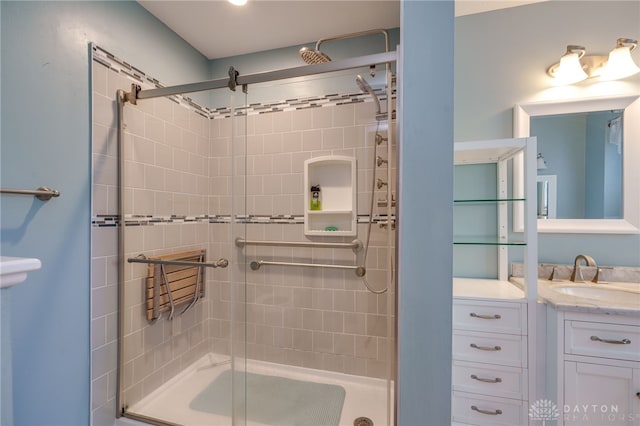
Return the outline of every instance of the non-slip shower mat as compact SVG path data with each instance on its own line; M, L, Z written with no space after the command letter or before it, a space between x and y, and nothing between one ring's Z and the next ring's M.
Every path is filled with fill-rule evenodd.
M235 372L233 376L231 371L227 370L221 374L191 402L190 409L221 415L231 416L231 379L235 377L236 406L238 410L246 411L246 420L269 425L288 426L338 426L345 396L345 389L340 386L252 373L245 373Z

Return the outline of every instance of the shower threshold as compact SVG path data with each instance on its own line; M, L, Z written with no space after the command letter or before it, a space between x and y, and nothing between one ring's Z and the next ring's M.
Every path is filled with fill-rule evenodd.
M218 426L231 425L231 418L227 415L221 415L194 409L192 402L212 383L223 373L231 369L228 356L210 353L204 356L142 400L130 406L127 412L140 416L156 419L166 423L188 426L214 425ZM345 398L339 421L340 426L353 425L355 419L365 416L371 419L375 425L387 425L387 380L371 378L321 370L286 365L262 361L247 360L246 370L252 373L341 386L345 389ZM247 420L246 425L261 426L266 424ZM132 425L128 421L121 424ZM244 366L244 360L240 363Z

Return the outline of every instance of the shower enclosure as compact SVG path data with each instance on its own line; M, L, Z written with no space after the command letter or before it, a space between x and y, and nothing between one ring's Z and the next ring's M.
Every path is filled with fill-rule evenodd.
M396 52L371 55L244 76L232 68L227 79L162 88L134 82L118 92L119 178L119 210L125 226L119 226L118 414L153 424L203 425L393 424L395 361L395 203L396 191L395 82L390 69ZM224 91L228 102L210 109L183 95L198 91ZM313 95L287 100L276 97L283 88L298 84L319 86ZM351 81L352 89L342 94L327 90L327 81ZM377 79L361 76L377 65ZM320 204L310 207L312 185Z

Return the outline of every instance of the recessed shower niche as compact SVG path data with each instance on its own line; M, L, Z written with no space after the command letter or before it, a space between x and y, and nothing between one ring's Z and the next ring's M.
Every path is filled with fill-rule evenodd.
M356 204L356 158L345 156L323 156L306 160L304 164L305 205L304 224L304 234L310 236L356 236L357 213Z

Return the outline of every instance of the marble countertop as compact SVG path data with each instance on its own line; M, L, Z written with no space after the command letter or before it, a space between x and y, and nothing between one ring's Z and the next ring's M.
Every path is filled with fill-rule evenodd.
M541 302L551 305L560 310L600 314L617 314L637 316L640 317L640 284L629 282L601 283L602 284L582 283L577 284L569 281L553 281L538 279L538 297ZM597 289L613 288L628 291L629 295L628 299L620 301L612 301L604 299L581 297L564 294L553 289L557 286L567 287L568 286L585 287ZM512 277L510 281L521 289L523 285L523 278L519 277Z
M574 283L567 280L557 281L550 281L543 279L538 279L538 301L550 305L559 310L600 314L640 316L640 283L628 282L602 283L598 284L588 283ZM460 299L467 298L493 300L527 301L523 290L524 279L520 277L513 277L508 281L489 279L461 278L453 277L453 297ZM592 297L581 297L562 293L553 289L557 287L586 287L590 289L606 289L610 288L628 291L622 297L615 301Z

